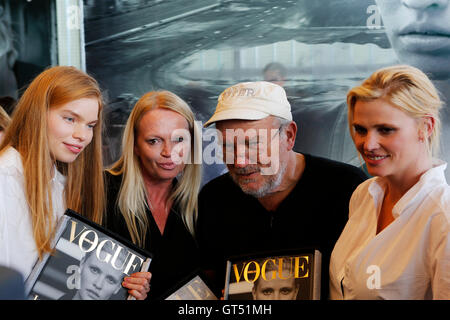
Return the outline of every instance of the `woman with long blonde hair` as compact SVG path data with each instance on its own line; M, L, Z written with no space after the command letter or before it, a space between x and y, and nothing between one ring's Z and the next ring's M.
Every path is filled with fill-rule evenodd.
M96 223L101 223L104 211L104 189L101 134L102 126L103 99L97 81L85 73L73 67L57 66L45 70L32 81L18 102L0 147L0 264L19 270L26 280L35 262L46 254L52 252L51 245L58 219L62 216L67 208L73 209Z
M152 272L152 288L150 295L155 298L161 297L163 293L196 268L197 247L193 237L197 210L197 197L201 182L201 165L198 158L201 153L201 129L196 125L193 113L187 103L176 95L168 91L154 91L146 94L137 102L128 119L123 136L121 157L107 172L107 212L105 224L107 228L122 235L155 255L149 270Z
M350 90L347 96L349 127L356 148L365 162L368 171L373 177L360 185L352 195L349 206L349 219L332 252L330 264L330 299L392 299L399 300L450 299L450 189L444 174L447 164L436 157L439 147L441 99L433 84L423 72L416 68L405 65L398 65L377 70L359 86Z

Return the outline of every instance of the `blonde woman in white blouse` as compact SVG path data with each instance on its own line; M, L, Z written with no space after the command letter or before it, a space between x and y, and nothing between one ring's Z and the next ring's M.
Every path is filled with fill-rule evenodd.
M330 299L450 299L450 188L443 174L447 164L432 157L437 151L439 143L440 124L439 113L442 103L434 86L423 72L413 67L404 65L385 68L377 71L364 81L362 85L354 88L347 94L349 127L355 146L366 164L369 173L374 177L361 184L352 195L349 207L349 219L333 250L330 263Z

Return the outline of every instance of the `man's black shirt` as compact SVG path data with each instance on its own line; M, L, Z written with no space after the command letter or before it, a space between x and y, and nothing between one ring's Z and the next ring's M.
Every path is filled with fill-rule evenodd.
M328 299L328 271L331 252L347 221L349 200L356 187L368 177L361 170L353 166L330 160L305 154L305 168L301 177L292 191L282 202L275 211L267 211L255 197L243 193L237 184L233 182L228 173L209 182L201 191L199 201L199 215L197 223L197 237L201 252L203 269L214 271L215 276L212 280L216 287L212 289L219 295L224 286L226 261L229 257L271 250L280 250L313 247L322 252L322 268L321 291L322 299Z

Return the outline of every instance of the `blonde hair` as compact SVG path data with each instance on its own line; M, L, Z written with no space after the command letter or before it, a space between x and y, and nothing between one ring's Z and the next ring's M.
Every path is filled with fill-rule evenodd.
M78 157L74 162L68 164L56 161L57 169L67 177L65 189L65 202L66 206L84 215L95 222L101 223L104 209L104 193L101 133L102 127L101 123L103 104L102 96L97 83L92 77L73 67L58 66L47 69L33 80L18 102L13 114L12 120L6 131L0 147L0 154L10 146L15 148L21 155L24 170L25 194L30 211L34 238L40 259L45 252L51 252L51 242L54 232L54 227L51 188L49 182L51 178L51 169L54 163L49 150L47 131L47 115L50 108L59 107L69 102L83 98L94 98L98 100L99 108L99 121L94 128L92 141Z
M181 216L190 233L194 235L194 226L198 212L198 194L201 183L201 164L196 164L194 160L201 156L201 129L195 122L194 114L186 102L172 92L166 91L153 91L147 93L138 100L127 121L122 140L122 154L120 159L107 171L114 175L123 175L122 181L118 195L117 204L125 220L133 242L141 246L144 244L148 227L148 220L146 211L148 207L146 190L143 179L139 159L134 150L136 142L137 130L140 121L146 112L158 108L164 108L177 112L187 120L191 137L190 161L185 166L182 176L176 185L171 195L171 199L179 205Z
M396 65L377 70L359 86L353 88L347 93L348 116L348 123L351 136L354 137L353 116L355 105L357 101L372 101L378 99L383 99L412 117L418 119L425 117L432 117L435 123L432 133L426 142L430 156L437 154L439 150L439 139L441 126L439 112L443 104L440 98L437 90L428 77L421 71L414 67L406 65Z
M5 131L8 126L11 120L9 116L4 109L0 105L0 131Z

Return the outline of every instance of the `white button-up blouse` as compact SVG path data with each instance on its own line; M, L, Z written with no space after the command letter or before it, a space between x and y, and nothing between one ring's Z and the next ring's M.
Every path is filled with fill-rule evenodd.
M376 177L363 182L353 193L349 207L349 219L332 252L330 263L330 299L450 299L450 188L445 179L444 171L447 164L439 160L434 162L434 166L422 175L419 181L395 204L393 211L394 221L376 235L378 217L384 197L385 187L381 178Z
M14 148L10 147L0 157L0 265L7 266L20 271L25 279L28 277L32 269L38 258L38 254L32 231L31 217L25 194L23 168L20 154ZM55 169L55 174L51 182L52 199L55 221L64 214L65 208L63 195L65 183L65 177Z

